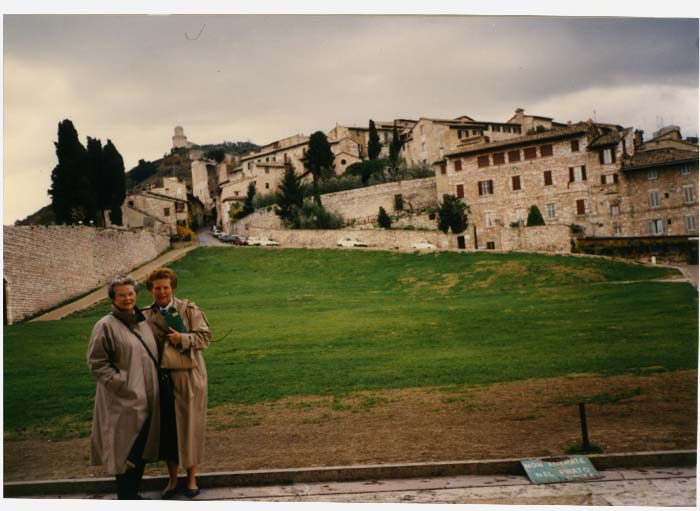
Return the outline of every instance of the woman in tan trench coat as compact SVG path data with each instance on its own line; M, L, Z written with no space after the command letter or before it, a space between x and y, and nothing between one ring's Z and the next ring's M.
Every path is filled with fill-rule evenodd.
M150 273L145 284L154 298L154 303L144 311L162 353L165 343L169 343L193 359L192 369L170 369L174 400L162 398L161 458L167 460L169 483L160 495L166 499L176 495L178 464L186 469L188 478L185 495L192 498L199 494L196 478L196 469L203 459L205 440L207 401L208 397L206 366L201 351L210 346L211 334L206 316L193 302L176 298L173 293L177 287L177 274L168 268L160 268ZM178 316L183 320L187 333L181 333L168 326L166 314Z
M112 313L99 320L93 329L87 352L87 363L97 382L91 436L91 458L93 463L104 465L107 471L117 477L117 499L142 499L138 492L146 460L156 461L159 451L159 391L156 341L143 315L136 306L137 284L132 278L126 277L111 281L107 291L113 303Z

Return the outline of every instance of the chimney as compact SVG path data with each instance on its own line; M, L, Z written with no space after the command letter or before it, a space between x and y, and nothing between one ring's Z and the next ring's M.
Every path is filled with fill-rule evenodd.
M643 135L644 131L638 129L634 131L634 143L635 149L643 144Z

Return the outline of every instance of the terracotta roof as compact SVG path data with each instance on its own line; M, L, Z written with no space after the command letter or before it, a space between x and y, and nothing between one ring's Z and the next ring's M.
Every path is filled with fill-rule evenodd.
M699 155L697 151L690 151L671 148L665 148L663 149L649 150L638 152L630 158L623 161L622 171L628 171L637 170L655 167L665 166L689 162L698 162Z
M580 123L560 129L551 130L531 135L527 135L499 141L480 144L476 144L468 149L458 149L445 155L447 156L457 156L482 152L489 152L496 149L514 146L519 146L542 142L577 135L575 134L587 133L591 126L586 123Z

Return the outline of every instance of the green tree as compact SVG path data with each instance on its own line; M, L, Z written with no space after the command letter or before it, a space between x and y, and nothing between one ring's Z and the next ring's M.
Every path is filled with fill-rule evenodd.
M109 139L103 149L104 180L106 189L106 202L109 206L111 223L115 225L122 225L122 213L121 208L126 196L126 178L123 159L117 149Z
M346 168L345 175L355 175L360 177L363 184L366 185L372 176L382 176L387 163L385 159L377 159L375 160L368 160L352 164Z
M71 225L84 216L84 207L81 200L83 189L88 171L87 152L80 142L75 128L71 120L66 119L58 123L58 139L55 145L58 163L52 171L51 178L52 183L48 193L51 197L51 203L57 223Z
M310 136L307 153L304 159L304 167L312 174L313 180L313 193L316 204L321 205L320 193L318 187L318 181L327 177L330 177L333 173L333 164L334 156L327 138L323 132L317 131Z
M382 146L374 121L370 119L369 124L369 137L367 149L368 155L369 160L376 160L381 152Z
M439 230L446 234L450 228L455 235L465 231L468 225L468 220L467 213L470 211L467 205L453 195L445 195L443 201L439 206L438 213L438 226Z
M127 174L128 187L132 187L142 182L148 178L156 174L158 169L157 165L155 163L140 159L137 166L130 170Z
M377 220L379 227L386 229L391 229L392 222L390 217L384 208L380 206Z
M527 227L534 226L540 226L545 225L545 222L540 211L536 205L532 205L529 210L527 220Z
M254 198L256 194L256 188L255 183L251 181L248 186L247 193L239 219L240 218L244 217L254 212Z
M206 152L204 156L209 159L215 160L218 164L224 161L225 157L225 152L223 149L219 148L217 149L213 149Z
M392 134L392 139L389 146L389 171L393 178L397 178L400 170L400 152L402 145L398 132L396 124L394 123Z
M275 212L287 226L291 223L294 217L296 211L302 207L304 196L304 188L301 180L301 176L297 175L292 164L286 161L284 174L277 193L277 205Z
M105 180L104 157L101 140L87 136L87 158L92 184L90 203L90 219L95 221L96 225L100 226L104 226L104 218L103 211L109 209L108 190Z

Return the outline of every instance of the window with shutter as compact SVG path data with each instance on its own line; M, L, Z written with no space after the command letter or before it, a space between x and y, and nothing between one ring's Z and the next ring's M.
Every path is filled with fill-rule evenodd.
M525 148L524 151L524 159L526 160L535 159L537 156L537 151L536 147L531 147L529 148Z
M580 199L576 200L576 205L577 215L583 215L587 212L586 211L585 199Z
M440 173L443 175L447 174L446 173L446 164L447 163L444 162L440 163Z
M488 155L478 156L477 163L478 167L484 167L489 166L489 157Z
M456 194L457 198L464 198L464 185L462 184L460 184L456 186Z
M520 151L518 150L513 150L508 152L508 158L510 163L520 161Z
M486 180L484 181L479 181L478 184L478 188L479 194L480 196L485 195L491 195L493 192L493 181L491 180Z
M505 162L505 153L494 153L493 156L493 164L496 165L504 164Z
M684 200L686 203L690 203L694 201L694 192L693 185L686 185L684 186L683 187L683 192Z
M549 186L553 184L552 173L551 169L546 171L544 171L544 184L545 186Z
M553 152L553 145L549 144L547 145L540 146L540 155L541 157L552 156Z
M547 215L549 219L553 219L556 218L556 211L555 204L553 203L549 203L545 205L547 210Z
M512 176L512 187L513 191L521 190L521 187L520 176Z
M659 192L657 191L650 191L649 194L649 200L650 208L656 208L660 207L660 203Z
M571 140L571 152L579 152L579 140Z
M164 216L170 216L170 208L164 208Z
M462 169L462 163L461 159L457 159L454 163L454 167L455 171L461 171Z

